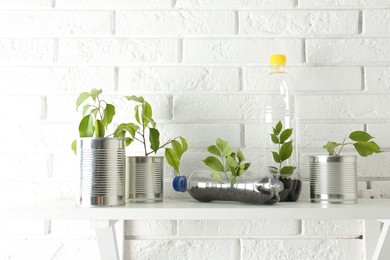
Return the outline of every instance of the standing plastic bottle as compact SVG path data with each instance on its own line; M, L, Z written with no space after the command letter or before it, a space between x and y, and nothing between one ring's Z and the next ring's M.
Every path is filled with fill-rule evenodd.
M273 204L279 201L279 197L278 193L283 189L283 184L273 176L266 177L259 180L250 176L239 176L236 183L231 183L226 179L217 180L210 175L210 171L196 171L188 177L182 176L176 176L173 181L173 187L176 192L187 192L195 199L202 202L221 201L233 201L251 204L260 205L264 204L269 205Z
M299 197L302 184L299 178L298 159L298 146L297 121L295 117L294 93L295 91L290 77L286 71L286 56L282 54L276 54L271 56L270 61L270 71L267 77L265 84L264 94L262 99L260 141L261 152L260 157L260 163L261 175L272 174L278 178L284 185L284 190L279 193L281 202L288 201L296 201Z

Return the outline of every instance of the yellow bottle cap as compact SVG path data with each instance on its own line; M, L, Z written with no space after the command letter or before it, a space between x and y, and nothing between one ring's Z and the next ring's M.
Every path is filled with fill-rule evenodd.
M286 56L283 54L275 54L271 56L270 61L270 65L273 66L282 66L286 65Z

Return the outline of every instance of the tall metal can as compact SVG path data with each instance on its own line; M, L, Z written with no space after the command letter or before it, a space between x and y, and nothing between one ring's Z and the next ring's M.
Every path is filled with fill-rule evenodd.
M125 151L125 140L121 138L80 138L78 141L78 145L77 149L80 162L80 191L79 204L82 206L121 206L125 204L125 160L126 156Z

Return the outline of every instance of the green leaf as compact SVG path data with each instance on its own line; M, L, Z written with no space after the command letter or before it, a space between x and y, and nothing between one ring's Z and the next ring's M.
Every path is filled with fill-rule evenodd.
M238 162L234 160L235 159L230 156L229 155L226 159L226 166L227 166L232 170L230 171L234 174L235 173L235 169L239 164Z
M179 159L182 157L183 151L181 144L178 141L174 140L171 142L172 148L177 154Z
M96 108L95 108L91 110L90 114L93 115L93 116L95 119L99 110Z
M152 127L152 128L156 128L156 122L151 118L147 117L143 117L143 121L145 126L150 123Z
M280 135L280 142L281 144L285 143L286 140L291 136L293 129L291 128L287 129L285 129Z
M135 109L135 118L138 123L141 124L140 116L139 113L139 109L140 105L136 105L134 109Z
M150 148L156 153L158 151L160 143L159 139L160 135L159 131L157 129L153 128L149 128L149 134Z
M188 145L186 139L182 137L180 137L180 138L182 145L183 153L187 151L188 149Z
M216 155L221 156L221 152L219 148L217 146L213 145L212 145L207 148L208 152L210 152L212 154Z
M94 133L93 119L92 119L91 115L86 115L81 121L79 125L79 133L80 137L92 137Z
M381 152L380 148L376 143L372 141L370 142L365 142L361 141L354 144L354 146L355 148L361 156L366 157L373 154L374 153L379 153Z
M71 148L75 155L77 154L77 140L73 140L72 145L71 143Z
M296 168L297 167L289 166L285 166L281 169L280 174L283 177L287 177L291 176Z
M240 176L248 170L251 164L249 163L243 163L245 164L241 164L239 167L238 171L238 175Z
M271 139L274 144L279 144L279 137L278 139L277 135L273 134L269 134L271 135Z
M278 122L274 128L273 127L273 131L275 135L279 135L279 134L281 131L283 127L282 123L280 122L282 121L278 121Z
M93 88L90 92L90 96L93 98L94 102L98 96L99 95L103 92L102 91L101 89L97 89Z
M125 138L126 146L128 146L135 140L129 137L127 137Z
M177 154L174 150L170 148L166 148L165 151L165 156L166 160L171 167L180 175L180 160Z
M134 139L136 132L139 128L138 126L132 123L127 123L129 124L121 123L117 128L114 133L114 137L124 138L127 131Z
M87 99L91 96L90 95L88 92L82 92L79 96L76 102L76 111L77 111L79 106Z
M111 123L115 114L115 107L111 104L107 104L104 110L104 114L102 120L103 125L106 127Z
M373 137L369 134L363 131L355 131L353 132L349 135L349 138L354 141L361 141L366 142L372 139Z
M131 96L126 96L125 98L130 101L134 101L139 103L143 103L144 102L144 98L142 97L138 97L133 95Z
M268 166L267 168L271 174L277 174L279 170L278 169L277 167L273 166Z
M215 157L211 156L210 156L203 160L203 163L205 163L205 165L214 170L223 172L224 171L224 167L220 161Z
M237 157L239 161L240 162L245 161L245 158L241 150L239 148L237 151Z
M281 146L279 155L280 159L281 162L287 160L292 154L293 149L292 142L293 141L290 141L285 143Z
M237 177L236 176L232 176L230 182L231 186L235 185L237 182Z
M87 105L84 105L82 113L82 116L86 116L85 115L90 107L92 105L88 104L85 104Z
M273 154L273 158L276 163L280 163L281 162L280 157L278 153L273 151L272 154Z
M327 150L330 156L334 155L335 153L334 151L337 146L342 145L335 142L328 141L327 144L326 144L322 147Z
M211 177L214 178L217 183L221 184L223 183L220 173L217 171L212 171L211 173Z
M217 148L218 147L221 151L223 153L221 153L223 157L229 156L232 152L232 148L229 146L227 142L219 138L216 141Z
M148 118L152 118L152 109L151 105L147 102L145 101L143 104L143 108L142 106L143 112L143 116L147 117Z
M98 137L104 137L105 135L105 128L101 120L96 120L95 123L95 136Z

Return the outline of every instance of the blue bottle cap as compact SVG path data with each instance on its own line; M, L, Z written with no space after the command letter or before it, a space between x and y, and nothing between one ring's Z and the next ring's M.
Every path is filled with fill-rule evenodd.
M176 176L173 180L172 186L173 184L173 189L178 192L185 192L187 189L187 180L186 176Z

